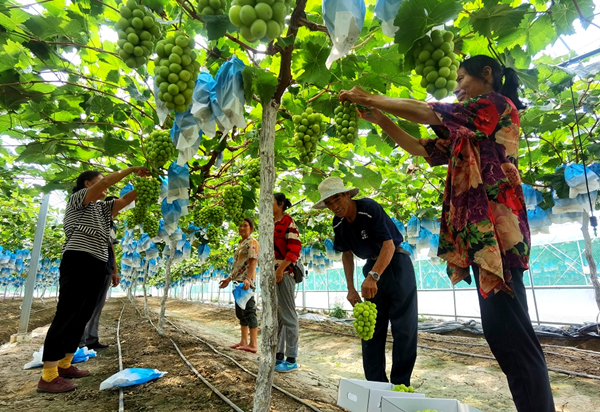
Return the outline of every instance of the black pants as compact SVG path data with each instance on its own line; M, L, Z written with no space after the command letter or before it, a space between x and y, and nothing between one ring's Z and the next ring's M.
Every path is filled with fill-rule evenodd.
M478 292L484 334L487 341L502 370L507 377L508 384L516 407L519 412L554 412L555 408L545 359L541 346L536 336L529 317L522 269L512 269L512 282L507 285L515 292L514 298L503 292L498 293L485 299ZM479 289L479 267L473 266L476 284Z
M236 302L235 307L236 316L239 320L241 326L247 326L252 329L259 327L256 313L256 308L255 297L253 296L246 304L245 309L242 309Z
M96 258L86 252L72 251L65 251L60 267L59 290L59 298L56 313L48 332L44 344L43 361L57 361L63 358L66 353L75 353L86 325L92 314L106 280L107 272L107 263Z
M105 304L107 295L112 283L112 272L105 276L105 281L101 293L98 294L98 298L91 316L87 323L83 334L79 343L79 347L82 347L96 343L99 341L99 322L102 311ZM112 270L112 266L108 268Z
M396 385L402 384L409 385L417 354L418 315L416 282L413 264L409 256L402 254L395 254L377 284L378 290L374 298L368 300L377 306L377 316L373 339L366 341L362 341L363 367L366 379L372 381L388 382L385 369L386 365L385 348L389 322L391 322L393 339L392 366L390 378L391 382ZM376 262L368 259L363 270L365 277Z

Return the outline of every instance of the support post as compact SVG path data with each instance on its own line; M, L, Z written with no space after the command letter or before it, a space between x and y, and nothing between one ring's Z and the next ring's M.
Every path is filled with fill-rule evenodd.
M25 287L25 295L23 301L18 333L23 334L27 333L33 295L38 268L38 264L41 254L41 248L43 240L43 236L46 223L49 204L50 193L44 195L40 209L35 235L33 248L30 265Z

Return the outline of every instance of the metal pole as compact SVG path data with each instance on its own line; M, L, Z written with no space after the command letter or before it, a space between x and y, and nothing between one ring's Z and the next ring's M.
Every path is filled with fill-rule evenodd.
M302 283L302 306L303 310L306 310L306 290L305 286L306 282L306 276L305 279Z
M528 271L529 275L532 292L536 314L537 324L540 325L540 320L539 316L537 303L534 285L531 268Z
M47 213L49 205L49 200L50 194L48 193L43 197L38 218L31 260L25 287L25 295L23 301L18 333L21 334L26 334L27 332L33 295L40 257L44 231L47 217Z
M453 298L454 308L454 313L455 321L457 321L457 308L456 304L455 287L453 283L452 285Z
M330 304L330 298L329 279L329 275L327 270L325 271L326 283L327 297L327 301L328 305L327 306L327 310L331 309Z

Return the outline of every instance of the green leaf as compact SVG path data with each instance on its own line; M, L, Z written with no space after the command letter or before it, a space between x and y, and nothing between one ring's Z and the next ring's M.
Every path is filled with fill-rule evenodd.
M118 70L110 70L107 75L106 77L106 81L110 83L114 83L117 84L119 83L120 75Z
M381 174L370 169L364 166L358 166L354 169L356 173L361 174L361 179L370 185L372 189L378 190L380 188L382 180Z
M393 24L399 28L395 35L395 42L398 46L398 52L402 54L406 54L416 40L422 37L434 26L443 24L454 19L463 8L462 2L457 0L406 0L401 3L399 12Z
M401 56L398 52L398 45L393 45L387 48L378 50L378 52L370 54L368 58L368 63L373 73L375 73L387 82L386 85L388 89L393 84L396 86L401 86L411 89L411 83L407 73L403 73L402 70L403 61Z
M104 139L104 148L109 156L115 156L120 154L128 150L132 145L134 141L128 141L113 137L107 134Z
M530 4L523 4L514 8L507 4L502 4L489 8L483 8L471 14L469 21L474 30L482 35L490 38L503 32L507 32L518 27L526 12L530 9Z
M264 105L268 104L273 97L278 85L277 77L272 73L252 66L245 66L243 73L243 78L246 79L251 76L251 86L255 94L259 96L260 101ZM245 84L244 88L245 96L250 92ZM251 101L251 93L250 97L247 101Z
M328 40L326 36L310 35L305 42L298 44L294 50L294 56L292 66L297 75L296 78L299 83L310 83L320 87L326 86L329 82L331 75L325 64L330 52L330 48L328 44Z
M227 31L234 31L238 29L232 25L227 14L222 15L207 15L201 16L205 23L205 27L207 31L207 40L217 40L225 36Z
M556 191L557 197L563 199L569 197L569 187L566 183L564 173L566 168L562 167L550 175L543 176L542 180L548 183Z
M252 66L246 66L242 72L242 77L243 81L244 91L245 102L249 105L252 101L253 95L253 90L254 74Z

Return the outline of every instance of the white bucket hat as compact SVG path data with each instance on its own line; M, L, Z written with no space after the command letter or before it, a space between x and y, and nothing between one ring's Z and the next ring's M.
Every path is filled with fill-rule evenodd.
M359 189L355 188L349 189L345 188L342 179L338 177L329 177L321 182L318 186L318 189L321 195L321 199L317 203L313 205L312 209L322 209L326 208L324 201L328 198L337 194L349 192L351 197L358 195Z

